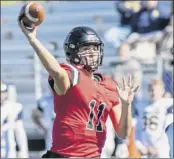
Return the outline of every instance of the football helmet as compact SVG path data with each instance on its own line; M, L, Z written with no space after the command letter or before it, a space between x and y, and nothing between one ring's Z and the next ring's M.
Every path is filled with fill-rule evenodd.
M67 61L68 61L73 64L78 65L82 65L85 70L94 72L102 63L103 55L103 49L104 45L103 43L97 34L94 30L88 27L84 26L79 26L81 27L76 27L70 31L70 32L67 36L64 42L64 49ZM89 48L84 50L81 52L80 49L84 47ZM94 46L95 48L94 50L91 46Z

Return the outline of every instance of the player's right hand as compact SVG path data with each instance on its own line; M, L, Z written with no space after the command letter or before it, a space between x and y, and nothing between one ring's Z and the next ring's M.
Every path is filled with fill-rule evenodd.
M24 25L23 21L19 18L18 19L18 24L21 29L21 30L27 38L30 42L31 41L35 38L36 38L37 25L36 27L33 27L33 29L27 29Z

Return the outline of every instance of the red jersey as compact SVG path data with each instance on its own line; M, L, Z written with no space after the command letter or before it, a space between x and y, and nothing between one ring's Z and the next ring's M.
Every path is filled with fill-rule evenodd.
M92 79L87 76L84 71L79 69L72 65L68 64L60 64L68 73L71 84L71 86L65 95L58 96L55 92L54 95L54 108L56 115L53 128L53 132L52 136L53 140L51 151L62 155L68 157L77 157L88 158L99 157L105 142L106 136L106 128L105 124L110 110L112 108L118 104L118 99L116 91L116 84L111 78L98 74L102 80L98 81ZM50 85L54 81L49 76Z

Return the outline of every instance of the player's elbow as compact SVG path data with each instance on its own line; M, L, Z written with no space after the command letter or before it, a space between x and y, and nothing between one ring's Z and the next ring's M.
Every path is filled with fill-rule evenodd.
M61 95L65 95L68 90L70 87L70 82L69 78L67 74L62 74L61 76L57 76L54 78L55 84L54 85L54 89L56 93L56 94Z
M121 135L120 133L120 138L124 139L128 139L130 135L131 134L125 134Z
M68 87L63 87L65 86L57 88L54 87L54 89L57 95L62 96L60 95L65 95L68 89L66 88Z
M117 133L117 136L122 139L126 139L130 136L128 134L124 133L125 134L121 133Z

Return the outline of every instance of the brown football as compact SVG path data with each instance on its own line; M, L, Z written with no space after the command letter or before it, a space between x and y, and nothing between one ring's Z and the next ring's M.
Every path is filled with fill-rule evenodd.
M25 4L24 4L22 8L21 9L19 17L20 20L22 20L25 26L28 27L32 28L41 24L44 19L45 15L45 11L42 5L38 2L29 2Z

